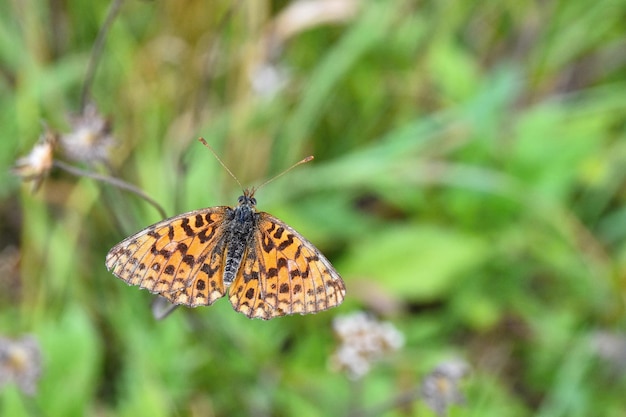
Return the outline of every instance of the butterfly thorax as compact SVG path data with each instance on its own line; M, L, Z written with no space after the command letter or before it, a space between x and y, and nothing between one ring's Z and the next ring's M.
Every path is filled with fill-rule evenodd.
M234 280L244 257L246 248L250 247L249 243L257 226L258 215L255 208L256 200L250 193L246 191L243 196L239 197L239 204L236 208L229 210L228 214L229 220L226 233L226 242L228 242L224 267L224 281L225 285L230 285Z

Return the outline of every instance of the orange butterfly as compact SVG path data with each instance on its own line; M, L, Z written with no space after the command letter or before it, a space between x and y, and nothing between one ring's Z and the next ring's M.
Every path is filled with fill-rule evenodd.
M210 305L223 296L230 286L229 297L234 309L251 318L268 319L294 313L306 314L325 310L341 304L345 296L345 284L335 269L316 247L291 227L267 213L256 211L255 189L246 189L239 198L237 207L219 206L192 211L161 221L125 239L110 250L106 258L107 269L130 285L137 285L162 296L172 303L191 307Z

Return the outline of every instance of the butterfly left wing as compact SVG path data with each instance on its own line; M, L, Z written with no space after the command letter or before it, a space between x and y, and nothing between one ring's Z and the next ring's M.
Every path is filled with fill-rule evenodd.
M229 207L221 206L188 212L162 221L151 226L124 240L112 248L107 255L106 262L107 269L130 285L135 285L161 295L174 304L183 304L188 306L209 305L225 294L222 272L223 248L223 225L226 211Z
M322 311L341 304L345 296L345 285L340 276L331 264L314 245L285 223L267 213L260 211L258 225L238 273L229 291L229 298L234 308L249 317L266 319L295 313L304 314Z

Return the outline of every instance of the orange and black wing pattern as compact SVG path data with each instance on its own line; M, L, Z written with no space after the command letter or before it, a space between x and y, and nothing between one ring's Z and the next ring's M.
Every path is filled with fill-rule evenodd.
M229 291L229 298L234 308L251 318L269 319L290 314L303 314L319 312L341 304L345 296L345 285L340 276L331 264L314 245L285 223L267 213L260 212L256 229L253 235L253 241L248 247L238 274Z
M106 258L106 266L114 274L131 285L135 285L161 295L173 303L192 307L211 304L225 295L225 289L223 279L223 257L227 243L224 238L225 216L230 207L220 206L193 211L164 220L145 229L119 243L110 250Z

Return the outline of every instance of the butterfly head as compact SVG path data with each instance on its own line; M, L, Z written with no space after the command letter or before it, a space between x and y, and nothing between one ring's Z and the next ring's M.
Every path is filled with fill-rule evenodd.
M254 209L257 203L256 199L254 196L256 189L252 188L250 189L245 189L243 195L241 195L238 199L238 203L239 207L245 206Z

